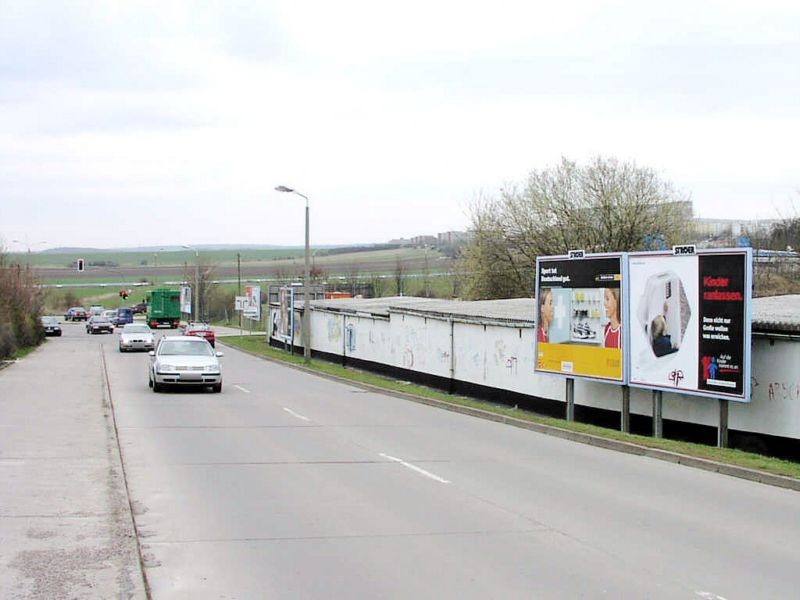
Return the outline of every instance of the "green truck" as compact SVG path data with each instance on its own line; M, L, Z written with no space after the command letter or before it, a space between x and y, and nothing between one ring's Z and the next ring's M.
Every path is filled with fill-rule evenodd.
M148 293L148 303L147 322L151 328L155 328L167 325L171 328L177 328L179 324L181 315L180 308L180 293L179 289L157 288Z

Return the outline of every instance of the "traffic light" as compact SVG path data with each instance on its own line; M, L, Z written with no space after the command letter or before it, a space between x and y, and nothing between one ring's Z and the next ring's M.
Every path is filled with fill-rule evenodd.
M84 271L85 264L84 259L80 258L76 260L77 271L82 272Z
M120 289L119 296L122 298L127 300L128 294L127 290L123 290L125 289L121 290Z

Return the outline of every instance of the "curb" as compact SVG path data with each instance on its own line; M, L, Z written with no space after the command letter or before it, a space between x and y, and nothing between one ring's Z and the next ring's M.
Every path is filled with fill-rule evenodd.
M548 425L528 421L479 409L415 395L410 393L390 390L362 382L357 382L330 374L319 372L301 365L293 364L270 358L251 351L227 345L217 337L218 342L227 347L260 359L279 364L321 377L364 389L459 413L497 422L576 442L624 453L647 457L707 471L800 492L800 480L792 478L729 464L636 444L563 429Z

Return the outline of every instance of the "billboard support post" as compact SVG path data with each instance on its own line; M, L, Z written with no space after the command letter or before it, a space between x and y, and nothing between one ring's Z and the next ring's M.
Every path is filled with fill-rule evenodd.
M722 448L728 448L728 412L729 402L725 399L719 399L719 416L718 439L717 447Z
M659 439L663 437L663 392L660 390L653 390L652 394L653 402L653 437Z
M574 378L566 378L566 421L574 421Z
M627 385L622 385L622 399L621 422L621 431L625 433L630 433L630 387Z

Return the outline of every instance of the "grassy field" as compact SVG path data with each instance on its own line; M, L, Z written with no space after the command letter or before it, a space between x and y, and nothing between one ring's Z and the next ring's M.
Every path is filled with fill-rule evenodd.
M79 251L60 253L12 253L8 255L11 261L24 265L30 264L34 268L61 268L73 270L75 262L78 258L83 258L88 266L95 264L129 267L180 266L186 263L193 264L195 259L194 250L173 250L158 252L128 252L115 250L87 252ZM210 264L224 266L235 266L237 262L237 253L240 254L242 264L260 264L282 261L304 260L304 247L287 247L272 249L249 249L199 250L200 260ZM342 252L338 249L329 247L317 247L312 249L315 261L324 264L345 262L354 264L378 262L394 263L398 254L404 259L424 258L426 250L417 248L367 250L355 252ZM428 250L429 257L432 261L439 255L437 251Z
M90 265L119 261L119 266L90 266L82 273L66 265L75 258L68 255L31 254L31 262L40 282L47 285L45 295L47 311L56 314L73 304L87 305L99 301L110 308L142 301L149 290L169 282L171 286L193 277L194 254L189 251L159 253L157 267L152 253L116 252L83 253L81 257ZM448 275L453 263L437 251L417 248L387 249L346 252L336 249L314 248L312 266L318 274L318 279L345 290L349 282L358 281L372 284L377 296L397 295L396 272L400 260L403 279L403 295L450 297L456 295L454 279ZM242 251L241 281L271 280L276 283L302 279L304 261L302 248ZM236 250L201 251L200 263L212 269L211 279L229 282L237 280ZM122 286L132 291L128 301L122 301L117 294ZM219 283L222 293L228 293L236 289L236 284ZM62 265L48 265L56 256ZM27 261L27 254L15 257ZM269 283L262 281L264 289Z
M732 449L719 448L675 440L661 439L629 434L593 425L545 417L528 412L467 397L448 394L435 389L412 384L323 361L313 360L310 368L315 371L393 391L401 392L490 412L563 429L621 441L738 466L784 476L800 479L800 463L777 459ZM304 358L300 355L292 355L267 345L262 336L232 336L223 338L223 342L273 360L302 365Z
M78 251L63 253L19 253L9 254L10 260L23 265L29 264L35 268L57 268L74 269L74 263L79 258L83 258L88 266L94 264L114 264L121 267L160 266L180 266L187 262L193 264L195 259L194 250L175 250L159 252L128 252L115 250L87 252ZM266 262L283 259L303 258L304 248L293 248L241 250L232 249L200 251L200 256L213 264L236 264L237 252L241 253L241 262Z
M62 255L54 262L53 255L32 254L29 261L39 281L44 284L97 283L171 281L179 281L191 276L196 260L192 252L166 252L159 255L156 262L154 255L116 252L81 255L86 262L85 272L78 272L72 264L76 257ZM323 278L388 275L394 274L398 269L398 260L402 272L409 274L426 272L431 274L451 271L452 262L437 251L413 248L371 250L345 253L339 250L316 248L312 254L312 269L321 274ZM273 277L292 279L302 275L304 263L302 250L285 249L242 252L241 274L244 279ZM207 251L199 254L200 265L213 270L213 279L233 279L239 275L235 251ZM27 260L27 255L14 255L24 265Z

